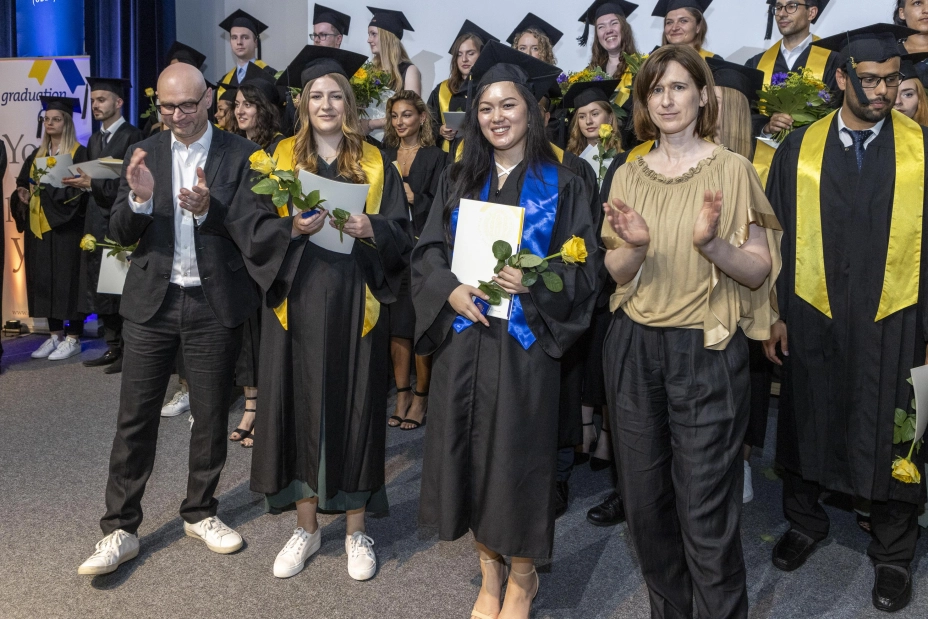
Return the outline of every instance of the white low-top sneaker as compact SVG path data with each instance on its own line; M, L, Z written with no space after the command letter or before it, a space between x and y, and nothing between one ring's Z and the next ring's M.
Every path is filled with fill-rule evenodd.
M161 417L174 417L190 410L189 392L186 390L179 390L168 403L163 406L161 410Z
M48 360L63 360L80 354L81 350L81 345L78 339L69 336L62 340L58 345L54 351L47 356Z
M211 551L221 554L230 554L240 549L243 544L242 537L235 531L226 525L217 517L213 516L200 521L194 524L184 523L184 528L186 535L204 541Z
M43 359L48 358L50 354L56 350L60 342L60 340L57 335L51 335L49 339L45 340L41 346L30 355L34 359Z
M301 527L295 530L291 538L277 556L273 568L274 576L280 578L289 578L299 573L304 568L305 562L321 547L321 529L317 528L315 533L309 534Z
M117 529L96 544L95 551L78 569L78 574L85 575L98 575L112 573L123 563L137 557L139 550L139 541L136 535L131 534L121 529Z
M744 461L744 476L743 499L743 503L745 504L749 502L754 498L754 494L752 484L752 470L748 461Z
M363 533L359 531L347 537L345 544L348 557L347 563L349 575L354 579L360 581L364 581L373 577L377 567L376 556L373 550L374 541Z

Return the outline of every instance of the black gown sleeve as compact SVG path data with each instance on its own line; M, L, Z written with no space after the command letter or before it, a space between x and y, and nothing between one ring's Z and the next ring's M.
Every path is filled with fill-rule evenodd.
M439 180L447 162L447 158L442 150L436 148L427 150L427 164L417 169L415 178L410 173L410 185L415 199L412 205L412 226L414 235L418 238L424 228L438 190Z
M29 209L28 200L25 202L20 201L18 197L18 188L30 189L29 174L36 155L34 150L24 161L17 177L14 190L10 198L10 207L11 215L15 222L18 233L24 233L29 226Z

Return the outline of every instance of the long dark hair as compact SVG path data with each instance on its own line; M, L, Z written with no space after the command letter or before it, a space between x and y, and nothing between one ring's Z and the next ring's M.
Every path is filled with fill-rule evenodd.
M277 107L270 102L265 94L258 87L248 84L243 84L238 89L245 101L256 107L255 128L253 141L263 148L267 148L279 132L280 124L280 115Z
M451 59L449 79L449 87L453 93L460 93L464 88L465 82L468 78L464 76L461 72L457 62L457 56L461 46L467 41L472 41L479 56L484 45L484 43L480 37L474 34L468 33L458 37L453 44L451 51Z
M450 237L450 223L451 215L461 199L475 197L479 195L494 167L493 147L483 134L479 122L479 103L489 84L478 89L474 99L475 103L466 113L463 129L463 150L460 160L451 165L449 175L451 189L448 200L444 206L444 221L447 241L449 245L453 244ZM558 163L545 132L544 118L535 96L526 86L514 83L515 88L527 107L528 119L528 128L523 161L528 169L538 171L543 163Z

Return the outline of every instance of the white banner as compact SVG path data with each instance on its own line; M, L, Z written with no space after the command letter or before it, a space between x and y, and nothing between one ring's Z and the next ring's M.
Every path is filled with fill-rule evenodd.
M31 327L32 319L28 315L25 284L24 245L23 234L18 232L10 213L9 199L15 188L15 182L25 158L37 148L42 140L36 138L37 121L41 108L40 96L65 96L80 99L82 110L89 107L85 77L89 75L90 61L88 56L74 57L0 59L0 137L6 149L8 166L3 182L3 232L5 236L5 253L2 295L2 321L16 319ZM88 108L85 117L76 114L74 121L79 141L86 146L91 130L92 115Z

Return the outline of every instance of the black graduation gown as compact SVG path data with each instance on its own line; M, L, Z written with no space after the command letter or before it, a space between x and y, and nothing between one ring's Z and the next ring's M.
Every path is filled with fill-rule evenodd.
M80 289L78 307L80 313L118 314L121 295L100 294L96 292L101 264L105 249L97 248L94 252L81 251L80 278ZM109 217L110 211L116 199L119 186L119 179L112 180L92 180L90 196L87 201L86 214L84 224L84 234L91 234L100 242L108 235ZM93 160L108 157L123 159L129 147L143 139L141 131L127 122L121 125L104 147L102 132L94 133L89 139L87 149L87 160Z
M410 168L408 176L403 177L403 181L409 184L414 196L414 202L406 205L410 209L411 223L411 231L414 236L414 241L418 239L424 227L434 200L441 174L448 161L447 154L439 148L433 147L420 148ZM410 279L409 268L404 275L401 288L397 295L397 300L389 306L390 336L411 340L415 337L415 316L409 284ZM384 150L385 159L391 163L397 160L397 149Z
M879 134L867 148L863 169L858 173L854 148L845 148L838 137L836 116L827 137L822 170L821 212L826 280L833 320L795 295L796 175L800 148L806 127L793 132L776 152L766 191L784 231L782 243L783 268L776 284L780 313L787 325L789 356L785 358L778 419L777 460L788 469L827 488L877 501L897 500L920 504L925 501L924 484L905 484L890 477L893 458L906 455L911 444L893 445L894 409L908 410L913 388L906 382L910 368L925 364L925 343L928 321L926 290L928 283L928 226L923 232L920 293L918 303L875 322L884 276L892 211L895 160L892 118L887 119ZM921 470L927 449L912 456Z
M271 496L300 480L317 492L320 466L320 433L324 415L327 499L343 492L376 491L385 485L384 472L388 366L388 325L383 314L371 332L361 338L365 307L365 283L380 303L393 303L411 248L406 207L398 172L387 162L380 214L369 215L377 249L356 241L351 254L336 254L310 243L305 236L291 241L292 217L280 218L269 197L251 193L252 180L246 177L234 200L225 226L242 251L249 272L265 293L262 318L258 406L262 427L256 439L252 459L251 490ZM286 298L289 309L288 330L284 330L273 310ZM339 180L334 167L320 165L319 175Z
M40 194L42 205L51 230L38 239L32 233L29 226L29 202L21 203L15 193L11 199L11 211L17 224L17 229L24 234L27 301L30 316L63 320L69 320L78 318L78 306L81 257L80 241L83 234L87 196L80 189L56 188L46 184ZM17 182L17 187L30 188L29 175L36 153L32 152L24 161ZM73 157L73 163L88 161L85 147L79 145Z
M442 120L439 102L439 95L441 84L440 82L432 91L427 101L427 105L430 111L432 118L432 128L436 146L442 149L445 141L440 135L440 129L442 125ZM467 88L466 82L461 92L456 93L452 92L449 104L449 111L467 111L468 107ZM449 149L457 144L457 139L449 147ZM448 153L455 153L454 149L450 149Z
M564 168L558 168L558 210L548 254L555 253L572 234L584 239L591 255L585 264L567 265L555 260L550 265L564 278L564 291L552 294L540 282L520 297L529 326L538 340L527 350L507 332L508 322L491 317L489 329L477 323L458 334L451 328L456 315L446 300L459 283L450 269L451 253L446 241L443 210L450 196L449 170L444 172L430 216L412 257L412 289L417 318L415 350L418 355L434 354L430 390L429 418L424 456L419 517L422 527L437 528L441 540L455 540L471 529L477 541L504 555L543 558L551 556L554 530L554 494L559 413L557 399L550 396L560 387L560 359L588 326L595 297L596 274L602 256L595 252L595 232L588 208L590 198L581 180ZM495 202L518 206L524 171L520 165L497 196L495 173L490 193Z

